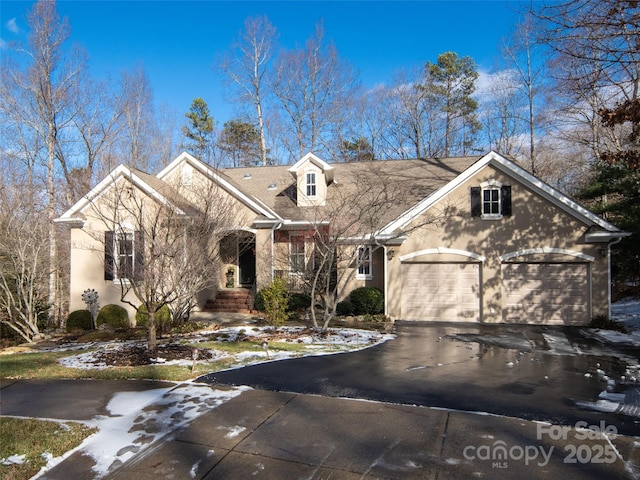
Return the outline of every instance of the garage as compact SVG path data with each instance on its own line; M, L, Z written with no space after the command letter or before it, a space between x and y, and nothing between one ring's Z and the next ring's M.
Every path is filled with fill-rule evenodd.
M419 320L463 322L476 322L480 320L480 263L402 263L402 296L401 307L403 320Z
M551 324L571 325L588 323L590 319L589 268L588 263L504 263L502 267L503 291L503 320L508 323Z

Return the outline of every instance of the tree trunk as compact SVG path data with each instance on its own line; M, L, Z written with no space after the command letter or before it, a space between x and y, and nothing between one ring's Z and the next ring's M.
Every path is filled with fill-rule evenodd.
M48 183L47 188L48 192L48 203L47 207L49 227L49 287L48 296L49 304L49 320L50 326L59 326L58 274L58 258L56 228L54 221L56 216L55 205L55 150L54 127L51 122L49 126L49 136L47 141L48 157Z
M149 320L148 331L148 350L151 352L155 352L157 349L157 345L156 322L156 309L148 309Z

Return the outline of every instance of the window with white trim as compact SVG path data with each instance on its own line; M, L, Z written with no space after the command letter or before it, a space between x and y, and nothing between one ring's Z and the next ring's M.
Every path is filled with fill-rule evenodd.
M114 250L116 256L115 258L117 262L116 278L123 279L132 279L134 276L134 232L130 231L122 230L117 232L116 237L116 242Z
M357 253L357 272L356 279L372 279L372 251L370 246L359 246Z
M305 237L301 235L290 235L290 271L298 273L305 272L306 268L305 241Z
M511 203L511 186L506 186L499 182L494 180L490 180L482 183L480 187L471 187L471 213L473 217L480 217L484 219L494 220L503 218L503 216L510 216L512 212Z
M118 229L118 230L105 232L105 266L104 276L105 280L122 281L138 279L141 275L143 266L142 259L143 238L142 233L129 229Z
M316 195L316 172L307 172L306 175L306 196L309 197L315 197Z
M501 215L501 208L500 187L488 187L482 189L482 216L496 216Z

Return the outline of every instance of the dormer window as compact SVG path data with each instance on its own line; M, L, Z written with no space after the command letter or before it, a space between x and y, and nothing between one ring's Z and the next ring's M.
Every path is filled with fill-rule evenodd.
M324 206L326 203L329 185L334 181L334 168L310 152L288 169L295 179L297 189L296 202L297 206L302 207L313 207Z
M309 197L315 197L316 195L316 173L314 172L307 172L306 175L306 196Z

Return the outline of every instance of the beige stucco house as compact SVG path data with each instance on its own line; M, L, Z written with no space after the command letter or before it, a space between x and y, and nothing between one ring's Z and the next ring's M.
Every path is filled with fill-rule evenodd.
M224 270L211 288L199 296L200 309L226 287L260 289L278 275L295 281L296 271L312 262L315 234L333 229L341 236L337 249L353 252L353 261L336 261L340 300L359 285L375 286L385 292L385 313L395 319L433 321L585 325L595 316L610 315L610 247L627 234L533 176L505 156L492 152L482 156L331 164L309 153L292 166L273 166L216 170L184 152L155 176L122 166L116 169L56 221L71 226L71 263L70 310L85 308L80 295L87 287L98 290L101 304L120 303L119 280L109 272L108 264L114 256L124 255L133 273L140 258L134 231L120 244L109 235L109 228L97 221L102 203L116 185L127 184L134 194L149 199L149 205L172 203L188 217L190 207L198 209L198 198L182 193L181 185L215 185L219 196L237 212L224 240L226 251L233 251ZM232 285L227 285L226 271L230 271Z

